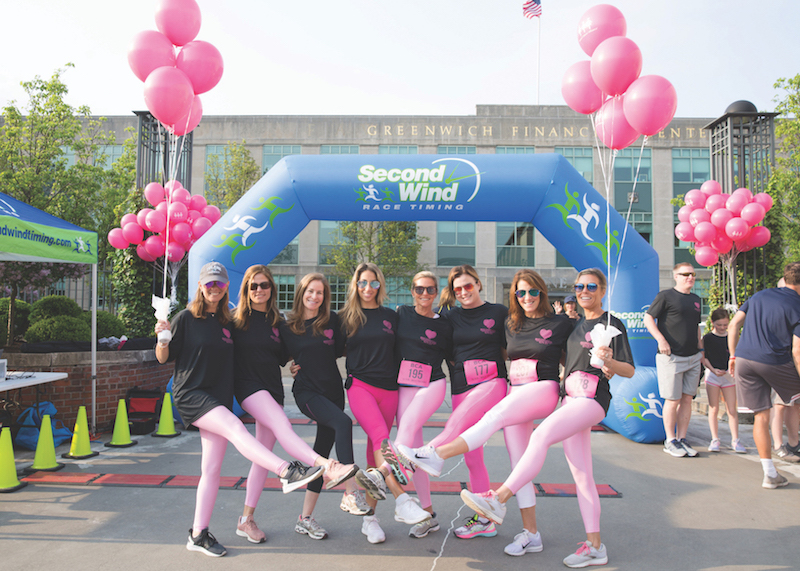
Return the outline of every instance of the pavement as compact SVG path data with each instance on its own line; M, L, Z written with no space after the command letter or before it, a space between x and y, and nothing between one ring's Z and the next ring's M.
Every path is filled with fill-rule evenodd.
M47 568L93 570L207 569L250 570L263 565L284 571L379 569L383 571L565 569L561 562L585 537L576 498L570 494L572 481L560 444L553 447L540 474L533 480L544 493L537 500L537 520L544 544L543 552L516 557L505 556L503 549L522 528L514 500L497 537L460 540L451 531L472 514L456 493L469 480L463 461L447 460L442 478L431 480L437 488L432 500L442 529L419 540L408 536L409 526L393 521L393 500L379 502L377 513L387 537L386 542L372 546L360 532L361 518L340 511L341 490L323 491L314 515L329 532L329 537L319 542L293 530L303 502L303 491L282 494L275 480L270 480L254 515L268 542L256 546L235 535L236 517L241 514L249 462L230 446L222 469L225 485L218 494L210 530L228 550L228 556L218 560L184 549L194 510L196 477L200 474L200 440L197 432L186 431L172 440L134 435L139 444L130 448L105 448L110 433L91 445L101 455L85 460L62 460L67 444L55 450L64 467L49 484L34 480L21 490L0 495L0 570L10 571ZM706 453L710 435L706 416L694 413L687 438L700 452L699 458L674 458L662 452L662 444L637 444L613 432L601 430L591 433L595 481L609 492L602 499L601 533L610 558L606 569L659 570L726 570L799 569L798 558L792 548L800 532L800 467L776 459L776 466L789 480L789 486L775 490L761 489L762 470L752 441L752 425L742 425L740 436L749 453L733 454L726 423L720 423L723 451ZM485 455L492 482L501 482L509 474L509 462L500 432L487 442ZM296 420L295 430L311 445L316 429L298 412L287 389L287 414ZM433 438L449 414L449 396L425 429L425 440ZM366 436L358 426L353 433L357 463L364 463ZM30 464L34 454L18 450L14 457L19 470ZM275 452L286 459L288 455L277 445Z

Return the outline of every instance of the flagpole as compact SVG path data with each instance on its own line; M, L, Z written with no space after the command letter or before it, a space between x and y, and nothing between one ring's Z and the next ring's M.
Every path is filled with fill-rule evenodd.
M536 98L536 105L539 106L540 98L540 73L541 51L541 31L540 26L541 16L537 20L537 34L538 38L537 43L537 76L536 81L537 85Z

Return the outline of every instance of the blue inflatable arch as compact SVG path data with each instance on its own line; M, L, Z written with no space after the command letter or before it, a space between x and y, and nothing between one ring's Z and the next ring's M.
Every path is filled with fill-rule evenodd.
M271 169L189 250L189 284L197 283L200 267L211 260L222 262L229 271L232 294L238 291L244 271L253 264L270 262L311 220L396 221L492 221L531 222L576 268L607 267L607 243L610 236L613 288L612 310L626 325L636 365L653 365L657 345L643 326L643 315L658 290L658 257L651 245L629 226L623 248L619 250L626 224L614 207L607 210L605 199L559 154L512 155L306 155L285 157Z

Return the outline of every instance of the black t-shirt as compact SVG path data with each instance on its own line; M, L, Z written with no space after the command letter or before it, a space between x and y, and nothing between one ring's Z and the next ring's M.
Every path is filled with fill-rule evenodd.
M444 311L441 314L453 324L454 365L451 369L451 394L462 394L477 385L467 385L464 369L464 361L479 359L496 362L498 378L506 378L507 374L502 352L506 345L505 332L505 321L508 311L504 305L485 302L482 306L470 309L454 307Z
M442 360L451 359L453 330L451 323L447 320L438 316L434 318L425 317L417 313L413 306L403 306L398 307L398 324L396 344L396 349L400 359L408 360L432 365L431 380L446 378L442 368Z
M701 318L701 301L698 295L692 293L684 294L671 287L671 289L660 292L655 298L647 312L656 320L659 331L663 334L669 345L672 353L678 356L693 356L699 352L698 341L698 328Z
M272 326L266 319L266 313L254 310L250 314L248 330L235 328L232 330L235 357L234 392L237 399L240 404L248 397L260 390L267 390L279 405L284 405L284 390L282 382L280 368L287 360L281 340L279 326Z
M366 322L352 337L346 337L346 346L347 352L346 367L348 375L375 387L388 390L397 390L398 363L395 353L395 346L398 317L395 311L381 306L375 309L362 309L366 317Z
M288 355L301 367L295 378L292 390L298 403L306 401L314 395L321 395L336 403L344 403L344 394L342 380L336 361L344 352L344 339L337 315L331 311L328 323L319 335L314 334L314 319L305 320L305 333L301 335L294 334L287 323L283 322L280 328L281 336Z
M724 370L728 370L729 353L727 336L718 336L711 331L703 336L703 344L705 352L705 356L714 368Z
M190 424L217 406L223 405L232 410L233 400L234 362L234 347L231 331L233 327L232 323L223 326L213 314L207 314L205 319L193 317L190 311L186 309L178 313L171 323L172 340L169 345L168 361L174 361L173 398L185 425Z
M507 351L509 360L522 359L537 359L537 375L540 380L558 380L560 359L566 347L566 342L576 322L565 315L558 315L550 314L542 317L533 318L523 317L520 329L515 332L510 331L506 322Z
M575 326L567 341L567 351L566 356L564 378L574 371L582 371L598 376L600 380L596 391L595 400L608 412L611 399L609 383L601 369L596 368L590 364L591 357L590 352L592 345L589 333L597 323L605 325L608 323L608 315L606 311L602 316L596 319L588 320L581 318ZM633 359L625 327L618 318L611 316L610 324L623 332L612 339L613 359L633 365Z

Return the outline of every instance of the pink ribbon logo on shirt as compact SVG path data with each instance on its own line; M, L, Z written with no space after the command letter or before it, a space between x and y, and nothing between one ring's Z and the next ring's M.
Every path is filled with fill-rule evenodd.
M391 334L394 334L394 331L392 329L392 325L390 321L384 320L383 322L384 328L384 332Z
M483 322L485 328L480 329L482 333L490 335L495 333L496 332L492 329L495 324L495 320L491 319L485 319Z
M430 345L436 345L436 342L434 340L437 335L437 332L427 329L425 331L425 337L420 337L423 343Z
M332 345L334 344L333 333L333 329L324 329L323 333L327 339L326 339L322 342L327 345Z
M549 345L553 343L549 339L553 334L552 330L546 329L541 329L539 335L541 337L534 339L539 343L543 345Z

